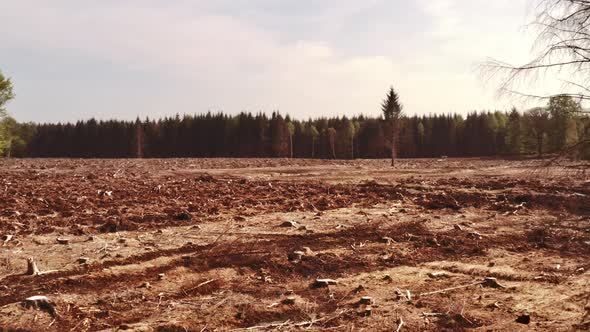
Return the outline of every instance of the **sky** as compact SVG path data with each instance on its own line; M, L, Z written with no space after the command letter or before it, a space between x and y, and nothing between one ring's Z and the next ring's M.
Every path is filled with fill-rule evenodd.
M530 58L533 36L524 26L530 22L531 0L138 0L38 0L0 1L0 71L12 79L16 97L6 108L19 121L50 122L76 121L93 117L99 119L129 119L222 111L230 114L277 110L297 118L343 115L380 115L380 103L391 85L399 92L406 114L467 113L476 110L507 109L517 101L498 97L494 86L481 78L477 65L490 58L520 64Z

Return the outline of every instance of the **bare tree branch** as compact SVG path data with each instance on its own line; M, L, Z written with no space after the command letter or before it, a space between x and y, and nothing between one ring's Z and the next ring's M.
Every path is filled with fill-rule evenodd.
M547 99L553 96L570 96L580 101L590 100L590 77L587 73L590 69L590 0L540 0L536 8L536 19L529 26L539 30L536 42L537 54L527 63L518 65L510 64L496 60L489 60L481 65L482 76L487 80L498 79L499 83L498 94L503 95L510 95L538 99ZM533 92L524 91L523 87L530 87L532 83L556 73L567 75L568 79L562 90L550 95L539 95Z

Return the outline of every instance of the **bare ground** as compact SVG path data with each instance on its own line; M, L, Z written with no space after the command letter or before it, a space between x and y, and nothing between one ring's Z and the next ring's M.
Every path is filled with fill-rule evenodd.
M334 161L259 159L80 160L46 159L38 160L5 160L0 162L0 236L13 236L0 245L0 326L6 330L41 331L192 331L265 330L398 331L523 330L569 331L590 329L590 183L588 175L563 167L545 168L540 162L465 159L431 160L402 160L394 170L383 160ZM46 295L51 302L36 309L23 306L24 298L36 295ZM25 275L28 257L34 258L42 274ZM335 285L316 287L317 278L335 279ZM493 276L501 288L482 281ZM285 221L295 221L294 227L280 227Z

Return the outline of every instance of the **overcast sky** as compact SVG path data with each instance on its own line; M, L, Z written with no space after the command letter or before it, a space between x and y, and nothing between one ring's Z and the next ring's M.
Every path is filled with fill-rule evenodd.
M68 0L0 1L0 70L13 81L17 98L8 105L9 112L20 121L73 121L92 117L129 119L211 111L222 111L230 113L280 110L297 118L331 115L379 114L379 104L392 84L398 91L408 114L443 112L465 113L478 109L506 109L513 101L496 99L493 87L482 85L476 65L490 57L518 63L529 57L533 39L524 27L530 20L531 0L192 0L106 0L96 1Z

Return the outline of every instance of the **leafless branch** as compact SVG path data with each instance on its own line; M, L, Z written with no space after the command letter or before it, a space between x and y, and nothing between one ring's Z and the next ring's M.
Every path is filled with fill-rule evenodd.
M515 65L492 59L481 64L482 77L486 80L499 80L498 95L512 95L534 99L547 99L556 95L569 96L580 101L590 100L590 76L585 73L590 70L590 0L539 0L539 4L535 7L536 18L529 26L537 29L538 35L535 44L538 51L531 61L525 64ZM523 91L521 84L527 86L543 77L551 76L556 73L561 73L568 76L568 81L563 90L551 95L540 95L535 93Z

